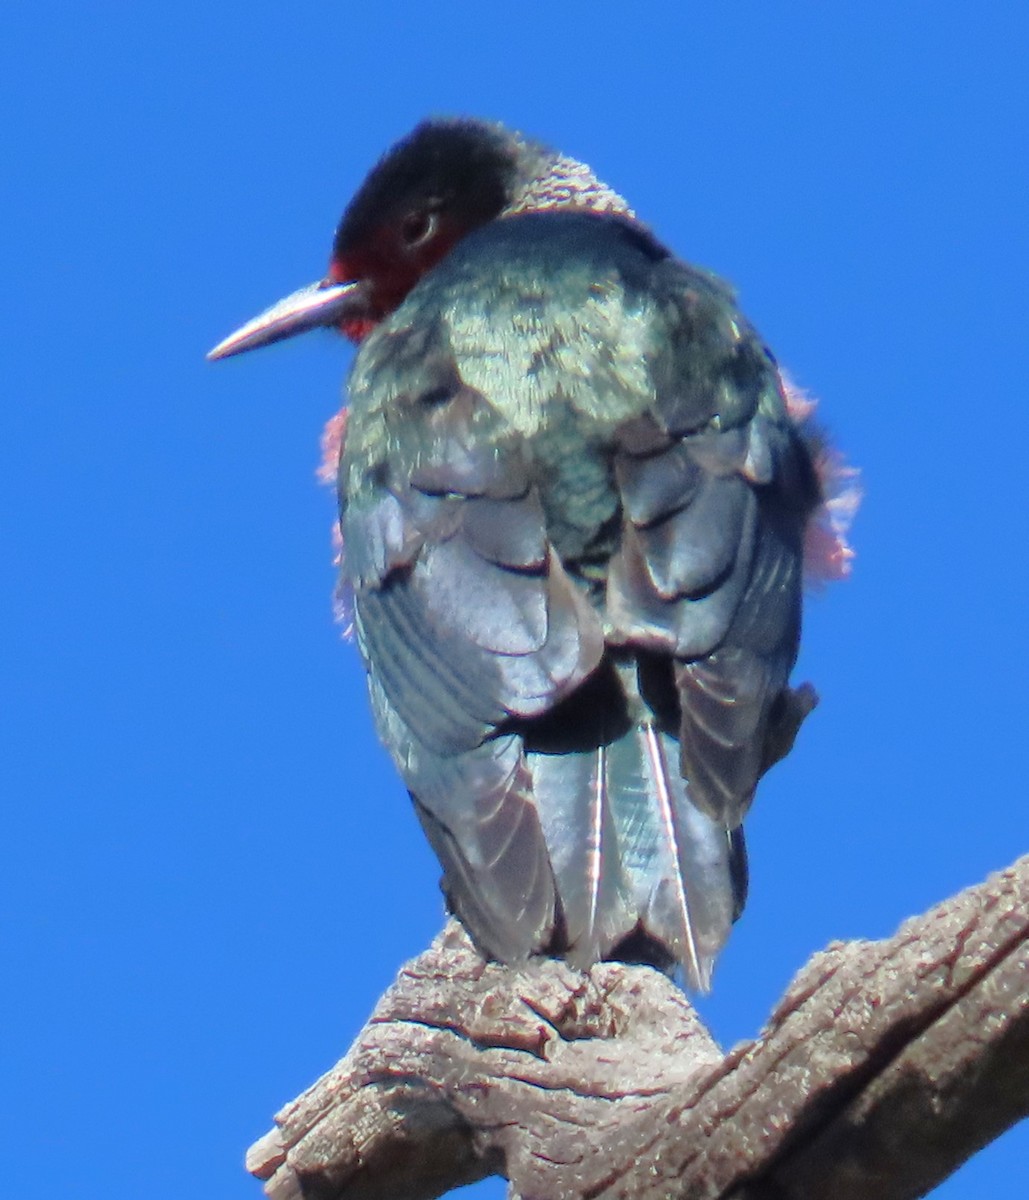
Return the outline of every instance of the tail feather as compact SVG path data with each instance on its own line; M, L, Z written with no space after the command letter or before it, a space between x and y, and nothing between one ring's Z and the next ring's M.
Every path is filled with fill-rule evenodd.
M628 794L631 807L621 824L624 861L630 864L643 928L650 939L665 949L670 958L681 963L690 986L708 991L714 962L726 941L743 899L738 894L742 881L739 855L733 854L732 835L693 804L687 784L678 772L678 748L676 740L647 723L627 734L625 751L638 761L642 783L637 794Z
M653 784L653 794L662 840L669 859L653 893L652 908L663 894L675 955L688 975L705 991L710 986L710 968L703 969L698 951L683 867L688 844L688 833L682 827L683 823L660 736L652 725L647 724L640 731Z
M563 754L532 754L528 756L536 802L556 882L564 926L562 940L567 947L565 955L573 965L584 967L606 956L635 924L636 915L618 850L612 813L608 774L608 748L602 745L597 750Z
M745 862L741 835L712 820L693 803L680 773L677 741L646 722L599 748L562 754L530 753L527 758L532 777L532 789L553 871L562 923L553 948L574 965L584 966L599 959L626 956L664 967L679 963L689 986L706 991L710 986L713 964L741 907L745 890Z

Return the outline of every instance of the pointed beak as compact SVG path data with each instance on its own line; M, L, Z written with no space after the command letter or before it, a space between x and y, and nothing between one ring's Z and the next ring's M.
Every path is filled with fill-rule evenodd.
M360 283L335 283L322 281L303 288L284 298L245 324L214 347L206 356L211 362L282 340L314 328L336 326L348 315L361 312L364 308L364 289Z

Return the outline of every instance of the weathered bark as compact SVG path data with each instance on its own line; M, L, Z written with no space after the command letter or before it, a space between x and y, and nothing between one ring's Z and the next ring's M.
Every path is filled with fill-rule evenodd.
M505 1174L520 1197L550 1200L606 1198L731 1197L735 1200L895 1200L922 1195L992 1138L1029 1113L1029 858L904 924L893 939L835 944L813 957L794 980L759 1038L722 1054L681 992L654 970L606 962L583 974L547 959L517 970L483 962L453 921L427 951L403 968L343 1061L276 1117L276 1129L250 1149L248 1166L275 1200L433 1196L493 1172Z

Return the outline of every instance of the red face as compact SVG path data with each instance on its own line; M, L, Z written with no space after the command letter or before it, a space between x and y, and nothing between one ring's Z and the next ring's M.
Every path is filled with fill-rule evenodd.
M362 244L331 260L327 276L334 284L361 281L368 284L368 304L366 313L346 317L339 325L341 333L358 343L384 318L397 308L420 279L440 261L467 230L458 228L451 214L433 209L416 209L400 220L383 224Z

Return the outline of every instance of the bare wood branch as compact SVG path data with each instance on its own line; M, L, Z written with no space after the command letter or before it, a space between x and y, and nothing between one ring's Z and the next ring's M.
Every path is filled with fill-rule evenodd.
M343 1061L276 1117L276 1129L251 1148L247 1164L274 1200L368 1200L375 1197L428 1198L491 1173L504 1173L519 1196L551 1200L710 1198L798 1200L897 1200L922 1195L988 1141L1029 1113L1029 857L909 922L887 941L838 943L812 958L793 981L759 1038L723 1056L680 991L650 968L601 963L584 975L548 959L515 970L482 961L455 922L399 974Z

